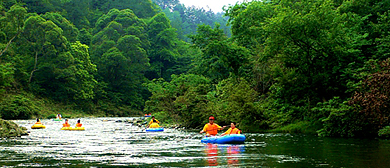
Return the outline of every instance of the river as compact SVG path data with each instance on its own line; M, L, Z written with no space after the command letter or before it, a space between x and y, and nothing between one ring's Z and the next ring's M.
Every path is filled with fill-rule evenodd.
M324 168L336 167L355 168L385 168L390 167L390 140L374 139L326 138L303 134L245 133L246 139L245 144L235 145L226 145L205 144L200 141L203 137L198 131L192 131L181 129L172 129L166 128L164 132L147 133L143 128L124 122L118 122L129 118L82 118L81 121L86 131L60 131L63 121L41 120L47 129L30 129L35 120L14 120L18 125L27 127L30 132L28 136L0 140L0 166L7 167L207 167L211 166L220 167L249 167L282 168L298 167L303 168L319 167ZM76 119L70 119L70 125L75 126Z

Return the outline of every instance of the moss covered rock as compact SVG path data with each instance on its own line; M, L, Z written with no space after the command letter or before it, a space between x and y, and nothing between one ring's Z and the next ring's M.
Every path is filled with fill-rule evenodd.
M11 121L7 121L7 120L0 119L0 138L17 137L24 135L28 135L27 128L18 126L17 124Z

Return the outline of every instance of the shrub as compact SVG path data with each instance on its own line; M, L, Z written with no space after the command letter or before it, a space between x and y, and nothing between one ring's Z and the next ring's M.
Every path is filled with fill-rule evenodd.
M381 137L386 138L390 138L390 126L387 126L383 128L378 131L378 136Z
M343 101L337 97L334 98L326 102L322 103L318 103L316 107L312 109L312 112L324 115L329 115L325 118L320 118L320 120L323 124L323 128L317 131L319 136L332 136L347 137L351 137L360 136L368 130L364 130L364 123L360 122L362 121L361 117L356 110L347 104L347 102Z
M28 98L23 95L12 95L0 102L0 114L3 119L28 119L32 117L34 115L38 114L39 110L33 103L32 100Z

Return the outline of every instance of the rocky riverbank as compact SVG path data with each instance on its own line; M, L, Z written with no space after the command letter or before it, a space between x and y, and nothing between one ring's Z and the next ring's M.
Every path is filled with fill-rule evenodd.
M22 136L23 135L28 135L27 128L23 127L22 127L11 121L0 119L0 138L18 137Z

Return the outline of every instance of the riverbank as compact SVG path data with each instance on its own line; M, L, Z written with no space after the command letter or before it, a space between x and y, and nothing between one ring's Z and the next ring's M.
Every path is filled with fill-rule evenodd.
M23 135L28 135L27 128L19 126L19 125L11 121L7 121L7 120L0 119L0 138L18 137L22 136Z
M33 119L37 118L44 119L50 119L55 118L58 113L62 114L62 118L104 117L134 116L143 115L141 111L132 109L131 107L123 106L118 106L114 104L106 103L91 104L89 105L72 103L70 104L60 102L47 98L38 97L31 93L23 91L19 92L13 93L3 95L4 97L0 99L0 118L7 120L22 119Z

